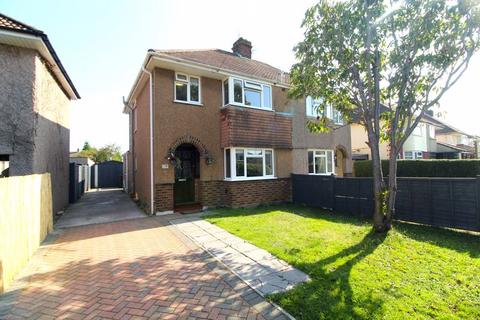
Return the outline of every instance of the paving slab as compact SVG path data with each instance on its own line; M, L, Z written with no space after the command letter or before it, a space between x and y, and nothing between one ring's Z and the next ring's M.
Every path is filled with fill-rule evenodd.
M179 230L198 244L214 257L237 275L251 287L264 296L269 294L287 291L296 285L303 282L309 281L308 275L272 255L268 252L208 222L197 215L193 217L171 219L172 225L176 226Z

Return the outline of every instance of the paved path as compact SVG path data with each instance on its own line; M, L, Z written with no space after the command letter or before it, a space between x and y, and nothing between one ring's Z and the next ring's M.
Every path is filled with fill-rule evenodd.
M238 237L196 216L190 216L190 217L173 220L170 222L176 226L179 230L217 258L220 261L251 286L260 292L264 295L286 291L298 284L309 280L308 275L272 255L265 250L261 249Z
M56 228L60 228L110 222L131 219L141 218L146 216L128 196L120 189L99 189L97 190L91 190L85 193L79 201L69 206L64 214L55 225Z
M37 252L8 293L0 297L0 319L190 319L283 319L287 317L215 260L168 223L167 217L155 217L61 229L57 229L56 234Z

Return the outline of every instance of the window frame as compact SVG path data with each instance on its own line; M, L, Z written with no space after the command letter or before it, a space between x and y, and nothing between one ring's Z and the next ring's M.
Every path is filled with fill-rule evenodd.
M324 176L335 175L335 153L333 149L307 149L307 173L310 175L322 175ZM325 173L317 173L316 170L316 158L323 158L321 157L325 158L325 169L326 169ZM308 158L309 156L309 152L313 152L313 172L312 174L309 170L309 162ZM332 171L330 173L328 170L328 152L332 153L331 154ZM316 152L325 152L325 155L317 155Z
M315 105L318 105L322 103L321 99L315 99L308 95L305 99L305 111L307 117L315 118L319 116L321 117L325 114L326 118L330 119L334 124L339 125L343 125L344 123L343 116L341 112L333 108L331 105L327 104L325 109L320 112L315 110ZM338 118L335 117L335 114L338 114Z
M275 153L273 148L260 148L238 147L229 147L224 149L224 179L227 181L258 180L276 179L275 172ZM262 176L247 176L247 158L262 158ZM237 176L237 169L236 156L238 151L243 150L243 176ZM267 176L266 172L266 151L271 151L272 170L272 174ZM261 151L261 155L248 155L248 151ZM227 163L227 149L230 153L230 163ZM227 168L228 164L230 167L230 177L227 177Z
M174 84L173 88L174 92L174 102L178 103L198 105L202 105L202 96L201 91L202 93L201 77L196 75L188 74L181 72L175 72ZM183 100L177 99L177 94L176 89L177 83L182 83L187 85L187 100ZM191 78L198 79L198 101L192 100L191 99ZM185 76L187 80L183 79L180 79L179 76Z
M423 160L423 151L411 150L407 151L404 151L403 154L403 160ZM410 155L407 159L407 154L411 154Z
M244 78L233 76L226 78L222 83L223 101L223 106L231 105L250 108L256 109L260 110L273 111L273 92L272 85L260 81ZM253 91L256 91L260 93L260 107L245 104L245 89ZM236 102L234 98L235 98L234 85L235 81L240 81L241 83L242 92L241 96L242 100L241 102ZM266 107L265 104L265 97L266 86L269 90L268 97L268 101L270 102L270 106ZM228 104L225 100L225 86L224 88L225 81L228 81Z

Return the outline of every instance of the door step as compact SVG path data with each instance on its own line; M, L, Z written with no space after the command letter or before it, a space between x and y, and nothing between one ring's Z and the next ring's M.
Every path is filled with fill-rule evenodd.
M202 212L202 205L199 203L193 203L191 204L187 204L177 205L174 207L174 211L178 213L185 214L197 213Z

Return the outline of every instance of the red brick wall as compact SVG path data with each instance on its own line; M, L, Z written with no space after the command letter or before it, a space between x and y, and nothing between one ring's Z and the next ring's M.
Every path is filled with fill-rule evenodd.
M156 184L155 189L155 208L156 212L168 211L173 210L174 206L174 191L173 184Z
M280 179L242 181L199 181L198 189L201 205L209 207L243 207L282 202L291 202L291 183L290 178L282 178ZM173 184L157 184L155 196L156 210L158 212L173 210L174 206L173 189Z
M241 146L256 147L283 148L292 148L292 119L288 116L279 114L274 112L229 106L221 110L221 147Z
M261 204L267 204L279 202L287 202L291 201L291 182L290 178L286 178L282 179L263 180L243 181L225 181L229 195L230 201L227 205L229 207L238 207L253 206Z

